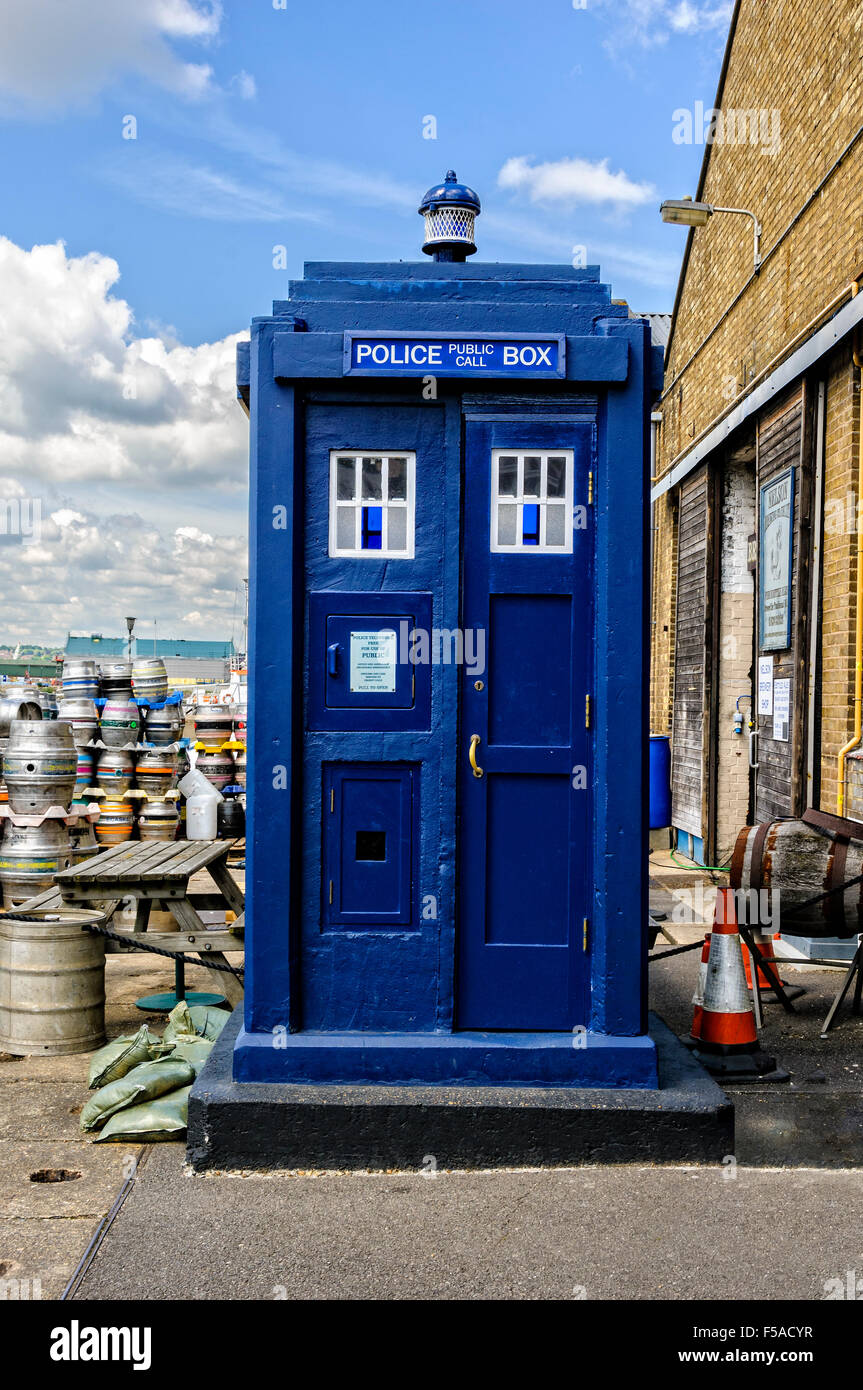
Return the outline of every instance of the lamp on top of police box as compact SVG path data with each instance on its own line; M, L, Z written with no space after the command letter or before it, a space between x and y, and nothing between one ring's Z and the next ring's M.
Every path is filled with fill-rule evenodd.
M425 240L421 250L439 262L461 262L478 250L474 241L475 217L481 213L480 198L473 189L458 182L456 172L450 169L446 173L444 182L429 189L423 198L418 211L425 219Z

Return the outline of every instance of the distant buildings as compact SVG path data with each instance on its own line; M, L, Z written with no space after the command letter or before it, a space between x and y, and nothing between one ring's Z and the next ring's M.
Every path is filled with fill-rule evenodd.
M132 637L132 656L160 656L164 659L170 687L174 688L227 680L236 654L233 641ZM97 661L126 658L129 650L128 638L91 634L87 636L78 636L69 634L64 652L67 656L90 657Z

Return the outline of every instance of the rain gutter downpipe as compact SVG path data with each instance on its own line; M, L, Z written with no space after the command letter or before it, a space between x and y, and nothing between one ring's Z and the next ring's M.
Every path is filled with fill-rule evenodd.
M854 696L854 734L838 754L837 783L837 815L844 815L847 768L846 762L847 755L859 745L863 731L863 528L860 524L860 508L863 501L863 362L859 350L859 340L855 340L853 351L853 363L860 373L858 440L858 471L856 519L856 616ZM859 281L854 281L852 293L855 297L860 288Z

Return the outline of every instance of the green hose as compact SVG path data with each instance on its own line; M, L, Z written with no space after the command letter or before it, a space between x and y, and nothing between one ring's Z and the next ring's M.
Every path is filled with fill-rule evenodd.
M714 872L731 873L730 867L714 866L687 865L682 863L677 859L675 850L671 850L670 855L672 860L676 866L682 869L690 871L707 872Z

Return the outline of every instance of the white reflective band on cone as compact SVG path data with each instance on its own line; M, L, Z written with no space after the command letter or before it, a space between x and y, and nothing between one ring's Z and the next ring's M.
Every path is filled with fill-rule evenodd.
M706 988L708 965L708 961L701 961L699 967L698 983L691 1002L697 1006L703 1006Z
M715 1013L747 1013L753 1009L746 981L739 936L714 933L712 936L705 988L704 1010Z

